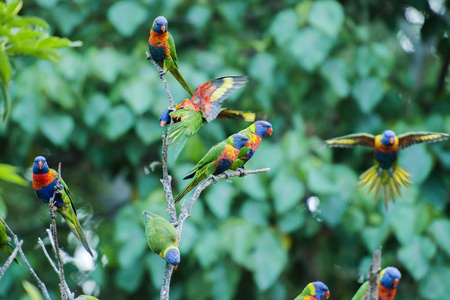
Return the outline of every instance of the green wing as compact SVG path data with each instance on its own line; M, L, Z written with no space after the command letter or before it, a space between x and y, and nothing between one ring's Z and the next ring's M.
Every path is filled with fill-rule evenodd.
M203 119L201 113L191 109L187 109L181 108L171 113L170 116L174 119L178 119L181 121L174 123L170 124L168 128L168 136L175 149L174 160L176 160L179 155L184 147L189 137L197 133L203 124Z
M355 294L351 299L352 300L362 300L365 295L365 294L368 290L368 286L369 284L367 280L366 282L364 282Z
M148 244L152 251L158 254L163 253L166 248L170 246L177 246L178 233L172 224L165 219L158 215L152 213L144 212L146 224L145 228Z
M347 147L362 146L371 148L375 148L374 147L375 136L370 134L362 133L355 133L357 134L352 134L327 140L323 142L320 146L325 145L329 147Z
M212 162L216 161L223 151L225 149L226 143L225 141L224 141L217 144L210 149L201 160L197 163L195 167L191 169L188 173L184 178L184 179L188 179L194 177L195 173L206 165ZM208 175L208 176L212 175L212 173Z
M399 140L399 149L404 149L415 144L426 143L430 143L437 142L449 139L450 138L450 134L445 133L425 132L410 132L398 136Z
M177 56L174 39L173 38L171 34L169 32L168 42L170 47L170 51L171 59L166 59L164 62L166 67L170 72L172 74L188 93L192 98L193 94L193 93L189 86L179 71L177 61Z
M177 59L177 54L175 44L173 37L169 31L168 36L168 41L170 49L170 54L175 68L178 68Z

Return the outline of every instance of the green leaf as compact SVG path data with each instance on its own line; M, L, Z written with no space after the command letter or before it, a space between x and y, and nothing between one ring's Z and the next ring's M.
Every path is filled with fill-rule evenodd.
M7 4L6 10L4 14L2 19L0 19L0 24L3 24L7 22L13 18L18 15L19 11L22 9L23 5L23 1L8 1Z
M236 266L232 264L228 264L224 263L217 264L211 272L212 286L212 292L214 296L214 299L221 300L228 300L235 299L235 295L237 291L237 287L242 276L240 270L236 268Z
M13 183L24 186L28 186L28 181L23 178L17 174L19 170L19 168L11 165L5 164L0 164L0 179Z
M253 265L252 269L255 282L260 290L264 291L271 287L278 279L281 273L285 267L288 259L286 250L283 246L282 239L271 229L267 229L258 234L255 243L255 249L252 256L252 261Z
M252 263L250 257L252 248L253 248L256 236L256 228L245 219L235 217L231 217L223 223L219 229L219 231L223 244L227 251L231 256L234 261L239 264L247 267L251 267Z
M380 102L384 95L384 89L379 79L372 77L368 77L370 78L365 78L357 80L354 85L352 92L353 96L356 100L362 112L366 114L370 113L379 102Z
M7 118L9 114L10 108L9 87L9 83L11 75L11 65L8 56L4 51L0 51L0 78L2 86L3 92L3 94L0 90L1 98L3 99L4 105L3 116L3 120L4 122Z
M286 212L283 216L279 218L278 225L281 230L285 233L289 233L294 232L301 228L304 223L305 219L305 208L298 205L294 208Z
M430 233L433 237L436 243L450 256L450 221L446 219L441 219L435 221L430 225L429 230Z
M294 36L291 41L287 46L287 50L291 53L293 59L297 61L299 65L307 71L311 71L324 62L335 42L335 40L321 32L313 28L308 27L299 31Z
M92 65L91 70L107 83L111 84L116 81L117 77L122 69L123 64L121 54L115 50L111 48L104 48L100 51L94 51L89 61L93 64Z
M313 2L309 16L309 23L327 34L332 37L336 38L344 21L344 11L342 7L339 2L330 0L321 0L319 1L313 1Z
M356 52L356 59L355 64L356 70L361 77L367 77L374 66L377 62L374 58L374 57L370 52L368 47L364 45L358 48Z
M161 139L161 127L154 120L144 119L140 119L137 121L136 128L136 132L139 137L144 144L148 145Z
M345 62L339 59L335 59L331 58L326 61L322 66L320 70L322 75L330 84L337 95L341 97L345 97L349 94L350 90L350 86L347 79L347 67Z
M431 270L427 274L427 275L419 284L419 290L421 295L423 299L428 299L432 300L437 299L445 299L450 293L450 284L449 286L450 278L450 268L446 266L436 265L429 269Z
M166 261L159 256L160 255L155 254L150 251L145 257L144 261L147 268L150 272L151 276L151 281L153 285L156 289L160 289L161 287L161 283L163 279L164 275L164 270L166 265Z
M134 116L130 110L126 106L122 105L118 105L110 110L110 111L106 116L106 122L104 132L107 138L111 140L115 140L124 134L133 126L134 122Z
M420 211L418 211L413 207L402 206L401 209L395 209L394 214L392 221L393 229L395 233L397 238L402 245L406 245L410 243L415 234L415 224L418 218L420 218ZM409 226L405 226L406 223Z
M199 240L195 246L194 251L198 261L204 270L205 269L216 263L219 259L223 252L223 247L222 240L218 238L216 232L211 231L203 233L199 239Z
M29 282L25 280L23 282L22 280L22 285L26 292L29 297L30 300L43 300L42 296L41 295L41 291L35 286Z
M429 175L432 169L433 163L433 159L430 153L426 149L426 145L422 144L419 144L401 151L399 158L399 165L402 166L409 172L413 175L412 179L415 184L419 184L425 181L425 180Z
M206 198L206 202L208 206L215 216L221 220L225 219L229 216L233 197L235 194L235 189L229 184L224 183L220 184L216 184L209 188ZM220 195L220 197L217 196Z
M75 126L73 119L69 116L65 115L58 115L54 114L45 117L41 119L40 128L43 134L55 145L62 145L68 140L72 133Z
M271 25L269 29L269 32L275 40L276 44L280 47L284 46L293 36L297 30L299 21L298 16L294 9L287 9L277 13L277 14L273 20Z
M136 263L124 268L120 268L114 275L114 279L116 286L122 289L126 292L131 293L137 290L140 285L143 278L144 272L144 264L140 263Z
M122 86L120 90L120 94L124 99L125 101L134 112L137 115L141 115L146 112L151 108L152 102L151 97L152 99L152 92L149 85L144 82L140 80L134 80L136 81L126 83Z
M409 272L416 280L420 280L429 274L429 262L431 258L435 255L437 246L427 237L421 237L415 236L409 243L403 247L398 251L398 257L402 264L407 268Z
M271 184L271 191L272 195L275 200L274 202L275 208L278 214L283 214L292 208L298 203L299 203L304 194L305 190L303 183L299 181L295 176L289 175L285 172L279 172L274 179Z
M257 54L251 60L248 67L251 77L256 79L260 81L262 85L269 85L273 82L273 78L276 64L275 58L269 54Z
M336 226L340 223L349 203L343 199L338 195L332 195L325 198L321 203L321 214L325 222L332 227Z
M206 24L208 23L210 19L212 14L211 7L208 7L210 6L203 4L199 4L201 5L194 5L190 7L188 11L186 16L186 20L193 26L198 29L206 29L208 25Z
M90 98L86 108L85 110L84 117L85 122L88 126L92 127L97 124L97 123L101 117L105 115L110 108L111 105L110 102L106 96L102 94L98 93L96 93Z
M130 37L136 31L137 27L141 25L147 18L147 10L143 7L137 2L133 1L122 1L114 3L109 9L107 14L108 19L119 32L121 34L126 37Z

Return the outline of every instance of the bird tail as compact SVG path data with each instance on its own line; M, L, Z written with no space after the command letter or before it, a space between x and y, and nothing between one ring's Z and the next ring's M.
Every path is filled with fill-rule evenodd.
M57 210L62 216L66 222L73 233L77 238L83 245L87 252L93 257L93 254L91 249L88 243L85 235L80 224L75 212L72 207L71 205L67 204Z
M168 70L171 72L171 73L177 80L186 91L192 98L193 94L193 93L189 86L185 80L182 76L178 69L179 68L173 67Z
M392 174L389 174L389 171L382 169L381 173L380 170L378 166L373 166L362 174L360 177L359 183L362 188L369 185L369 188L367 194L368 195L373 191L375 191L374 198L375 203L379 195L381 188L383 191L383 197L386 210L388 209L388 199L390 198L393 203L395 203L395 195L401 196L399 185L408 188L407 184L412 182L409 177L413 176L404 169L398 166L394 166L393 169Z
M168 128L168 132L169 142L172 143L175 151L174 156L174 160L176 160L179 155L186 144L187 141L189 137L196 133L196 131L194 132L186 122L180 122L176 123L172 123Z
M257 114L252 112L246 112L233 110L227 109L223 109L216 118L228 118L237 120L241 120L249 122L253 122L257 119Z
M199 176L194 177L191 181L182 191L182 192L177 195L174 201L175 204L179 202L185 195L197 186L197 184L202 180L198 180Z

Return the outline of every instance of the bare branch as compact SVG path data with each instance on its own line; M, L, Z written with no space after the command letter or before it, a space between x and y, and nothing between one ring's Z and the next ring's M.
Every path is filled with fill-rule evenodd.
M378 288L379 276L381 269L381 247L373 252L373 262L370 269L369 276L368 296L368 300L378 300Z
M161 69L153 59L150 54L151 53L146 52L147 57L146 59L150 61L158 71L162 80L167 94L169 98L170 103L170 107L173 108L174 106L174 102L173 97L171 93L167 82L165 76L165 71Z
M171 184L172 177L168 174L167 159L168 137L162 132L162 140L163 144L162 155L162 163L163 179L161 179L166 197L169 214L169 219L172 224L177 222L176 210L174 202Z
M33 277L36 281L43 294L44 298L47 300L51 300L47 289L45 285L40 279L28 261L21 247L21 242L19 242L17 235L15 235L13 231L9 228L8 224L0 217L0 219L4 224L9 236L13 237L13 241L17 248L22 258L29 271Z
M22 239L19 244L14 250L8 258L4 265L0 270L0 280L1 280L4 274L11 264L12 262L16 257L18 253L19 249L21 246L23 242Z
M38 243L41 247L44 253L50 264L57 274L59 274L59 270L58 269L51 258L47 251L43 242L41 238L38 238Z

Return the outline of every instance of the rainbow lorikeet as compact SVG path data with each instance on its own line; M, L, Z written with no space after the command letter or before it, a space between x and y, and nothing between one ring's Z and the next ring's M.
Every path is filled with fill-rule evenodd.
M320 300L325 296L327 300L328 299L330 295L329 289L328 288L325 284L320 281L314 281L316 282L309 283L305 288L300 295L299 295L293 300Z
M12 247L8 240L8 236L7 236L5 224L0 220L0 250L7 254L9 257L12 253ZM16 257L15 259L14 259L16 263L20 263L19 262Z
M331 147L342 147L365 146L374 149L374 166L363 173L360 177L359 183L364 187L370 184L368 194L373 190L375 190L374 202L378 197L380 189L383 186L383 194L386 210L389 196L394 204L395 202L395 194L401 196L399 186L400 185L406 188L408 183L413 183L410 179L411 174L397 165L398 151L406 148L412 145L422 143L429 143L441 141L449 139L450 135L445 133L423 132L409 132L398 136L398 138L392 130L385 130L382 134L376 136L365 133L360 133L348 135L332 139L326 140L324 144Z
M189 94L191 96L193 95L192 91L180 73L178 69L177 60L177 55L174 40L172 36L168 31L168 23L165 17L159 15L154 21L152 27L150 31L150 35L148 41L149 51L153 59L164 71L169 70L170 72L177 80Z
M401 277L401 274L397 268L393 267L387 267L380 272L380 280L378 288L378 300L393 300L396 292L397 285ZM367 298L368 288L369 283L367 280L358 290L351 300L364 300Z
M174 143L175 149L174 158L176 159L181 152L188 139L198 131L204 123L210 122L219 116L226 118L242 119L246 121L253 122L256 116L254 113L250 113L230 110L221 108L221 104L225 100L237 89L244 86L248 80L248 76L227 76L217 78L202 84L196 88L194 96L190 99L184 99L181 104L176 105L175 110L171 112L168 108L160 115L160 124L163 126L173 120L168 129L168 135L170 139L170 143Z
M233 134L225 140L213 146L197 164L188 173L184 178L185 179L193 178L191 182L184 188L180 194L176 197L174 202L177 203L190 191L194 188L202 181L212 175L217 175L229 169L232 164L238 157L240 149L243 147L249 138L241 134Z
M246 162L252 157L259 146L261 142L263 137L268 134L271 135L273 132L272 126L269 122L265 121L257 121L251 125L243 130L240 131L239 134L243 134L249 138L245 145L241 148L238 157L229 169L233 170L237 170L239 168L243 168Z
M33 170L33 188L37 196L47 204L55 194L54 203L54 207L56 210L64 219L73 233L82 244L88 253L93 257L93 254L80 224L78 220L76 211L68 186L55 170L49 168L45 157L41 156L37 156L34 161ZM57 186L58 179L60 184Z
M163 258L169 263L173 265L176 270L180 260L180 253L178 247L178 233L172 224L165 219L158 215L144 211L145 226L145 230L148 243L151 250L155 253L159 255Z
M77 298L76 299L80 298L84 300L100 300L97 298L92 296L86 295L81 295Z

